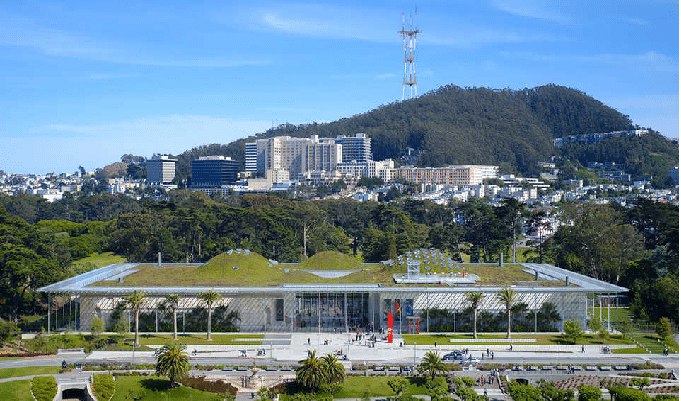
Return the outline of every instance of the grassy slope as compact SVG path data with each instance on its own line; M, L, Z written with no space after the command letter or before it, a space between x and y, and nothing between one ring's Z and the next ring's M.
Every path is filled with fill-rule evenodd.
M386 286L394 286L393 273L406 273L406 265L396 265L390 268L377 264L362 264L355 258L335 252L323 252L299 264L271 264L263 256L253 253L249 255L237 254L228 255L224 253L213 258L204 266L190 266L166 265L159 267L151 264L138 266L139 271L126 277L123 283L111 281L97 282L94 286L236 286L242 287L255 286L278 286L285 283L299 283L304 284L355 283L382 284ZM522 266L506 264L501 268L494 264L481 265L463 265L463 271L477 275L482 279L481 285L502 286L521 281L532 281L534 276L522 271ZM362 270L340 278L326 279L297 269L322 270ZM453 272L450 268L432 265L430 272L443 273ZM561 285L561 283L539 282L541 286Z
M132 399L131 395L143 396L142 400L149 401L173 401L171 400L184 401L190 400L197 401L213 401L220 398L215 394L192 389L182 386L171 389L169 380L160 378L153 376L146 377L134 376L117 376L116 390L111 401L120 401Z
M21 377L30 375L59 373L61 367L53 366L35 366L33 367L9 368L4 369L0 369L0 379L12 377Z
M90 263L94 265L98 268L106 266L112 264L125 263L126 259L122 256L113 254L112 252L103 253L92 255L88 257L77 260L72 263L77 264L83 264Z
M31 380L23 380L19 381L13 381L2 383L0 383L0 394L2 394L3 398L7 400L20 401L34 401L34 399L30 392L31 384Z

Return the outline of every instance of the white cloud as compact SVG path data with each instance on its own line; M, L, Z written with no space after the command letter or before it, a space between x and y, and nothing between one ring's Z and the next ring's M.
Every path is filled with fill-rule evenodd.
M670 137L679 137L679 95L678 94L654 94L639 96L635 96L609 97L601 100L606 104L625 114L629 115L633 122L644 127L650 127L658 131L663 135Z
M258 9L247 14L249 22L262 29L269 29L296 35L323 38L359 40L377 42L396 42L398 26L398 20L387 17L386 13L375 10L308 4L288 4L284 6L272 6L266 9Z
M611 66L627 66L637 69L666 72L679 72L678 60L666 55L653 51L637 54L605 54L583 55L566 55L540 54L528 52L502 52L501 54L507 57L514 58L519 58L535 62L557 62L564 63L568 62L572 63L576 62L593 63Z
M120 156L127 153L149 156L155 153L170 153L177 154L196 146L214 143L226 144L238 139L266 130L271 127L271 122L252 120L234 120L208 116L186 115L170 115L142 119L89 125L61 124L51 124L35 128L25 136L6 135L7 146L2 148L13 150L5 154L0 153L0 169L10 172L72 172L81 164L89 169L103 166L109 163L120 160Z
M646 26L650 25L650 21L641 18L635 17L637 18L624 18L623 21L628 23L631 24L641 26Z
M492 5L499 10L521 17L544 20L561 24L568 24L572 23L572 18L562 14L557 11L558 3L552 5L550 2L533 0L495 0Z
M4 17L0 26L0 45L27 47L49 56L74 58L122 64L149 66L186 67L203 67L214 68L248 66L259 66L269 64L269 60L262 58L254 58L235 55L228 57L201 57L171 58L160 56L148 56L152 53L136 44L120 43L102 40L73 32L40 26L32 20L24 18Z

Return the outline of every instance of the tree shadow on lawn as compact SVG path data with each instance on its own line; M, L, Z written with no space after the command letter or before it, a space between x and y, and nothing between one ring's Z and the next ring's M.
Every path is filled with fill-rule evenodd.
M164 379L151 378L147 378L140 381L140 385L145 389L152 391L166 391L172 389L170 380Z

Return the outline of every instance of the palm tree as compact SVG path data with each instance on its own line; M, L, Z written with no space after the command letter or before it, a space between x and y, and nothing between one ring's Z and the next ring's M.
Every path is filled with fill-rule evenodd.
M498 300L505 305L505 307L508 319L508 325L507 338L510 339L511 337L511 310L513 306L517 301L517 294L514 290L509 287L507 287L499 291L497 295Z
M176 386L176 380L186 376L190 370L189 357L185 351L186 347L179 343L171 343L163 346L157 355L156 372L158 374L167 376L171 382L171 386Z
M177 312L179 305L180 298L178 294L170 294L165 297L164 304L167 307L172 309L173 313L173 339L176 340L178 339L177 328Z
M211 327L212 309L212 305L221 298L221 295L211 289L205 292L198 294L198 297L206 304L208 313L207 330L207 340L211 342Z
M477 311L483 298L484 294L480 292L470 292L466 293L466 297L470 303L473 311L474 320L473 323L474 339L477 339Z
M421 362L418 367L419 372L426 373L430 375L431 380L434 380L438 372L443 372L448 369L437 352L428 351L424 356Z
M146 295L143 291L134 290L132 294L123 297L124 301L129 309L134 313L135 325L135 335L134 346L139 347L139 314L144 302Z
M345 369L334 354L326 354L322 359L327 380L328 383L342 383L345 378Z
M296 379L300 385L308 389L313 393L319 389L323 383L327 381L325 365L324 361L321 359L316 357L316 351L312 350L306 359L299 361L300 366L296 370Z

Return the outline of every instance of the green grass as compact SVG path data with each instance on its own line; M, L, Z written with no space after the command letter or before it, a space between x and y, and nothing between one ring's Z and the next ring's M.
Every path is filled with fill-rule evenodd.
M37 366L35 367L28 367L12 368L0 369L0 379L12 377L20 377L32 375L45 374L54 374L59 373L61 367L53 366Z
M498 334L478 334L478 343L449 341L451 339L472 339L473 335L437 335L421 334L415 335L403 334L402 336L406 345L411 345L415 342L419 345L432 345L436 342L440 345L458 345L462 346L479 345L508 345L510 344L519 345L524 343L515 343L503 341L485 342L484 339L506 339L506 333L500 333ZM534 339L537 341L526 344L538 345L555 345L566 344L560 334L512 334L512 338L519 339ZM611 345L632 344L630 340L624 339L619 335L614 335L605 340L605 344ZM578 344L593 345L602 344L598 336L586 335L579 340Z
M629 315L631 314L628 308L624 307L617 308L611 307L610 310L610 321L616 323L622 322L627 320ZM598 318L600 317L603 322L608 320L608 307L597 307L593 309L589 307L589 313L593 312L595 317Z
M334 394L334 398L361 398L367 395L370 397L394 396L395 394L386 382L392 377L378 376L376 377L347 377L342 388L338 393ZM403 391L403 395L421 395L429 393L425 387L425 379L420 377L410 377L406 379L410 382L407 388Z
M31 384L31 380L22 380L18 381L13 381L2 383L0 383L0 394L2 394L3 398L7 400L20 401L35 401L33 397L30 392Z
M77 264L83 264L90 263L98 268L113 264L125 263L126 261L125 257L109 252L103 253L92 255L88 257L77 260L72 263Z
M183 344L200 345L262 345L263 334L221 334L211 333L212 341L207 341L205 335L201 334L178 334L178 341ZM172 342L172 334L150 334L140 333L140 345L161 345ZM246 339L250 341L235 341L240 339Z
M117 376L116 391L111 400L118 401L130 400L133 396L143 396L139 400L150 401L185 401L189 400L196 401L214 401L224 399L216 394L201 391L182 386L171 389L169 380L153 376Z
M660 337L654 334L634 333L630 333L629 337L633 338L639 342L643 346L650 350L653 353L662 353L665 347L665 344L656 340ZM679 349L679 345L671 339L666 340L666 346L670 349L670 353L675 350L678 354Z
M287 283L314 284L362 283L369 284L381 284L385 286L395 286L393 274L406 272L406 264L387 267L380 264L361 264L359 260L350 255L341 254L337 252L322 252L299 264L274 264L270 266L267 259L258 254L252 252L248 255L224 253L213 258L204 266L196 265L168 265L158 266L151 264L144 264L137 267L139 271L124 278L122 283L115 281L103 281L92 284L92 286L131 287L160 286L219 286L223 287L234 286L244 287L255 286L277 286ZM503 286L523 281L533 281L534 276L523 271L523 267L518 264L506 264L500 269L497 264L462 265L463 271L478 275L481 280L478 284L488 286ZM362 270L340 278L324 278L296 269L319 270ZM453 271L448 268L431 264L430 273L449 273ZM562 282L539 281L536 286L563 286Z
M613 349L612 352L614 354L649 354L647 353L649 352L642 348L638 347L634 348Z

